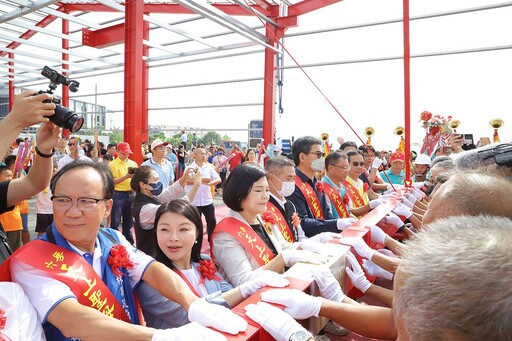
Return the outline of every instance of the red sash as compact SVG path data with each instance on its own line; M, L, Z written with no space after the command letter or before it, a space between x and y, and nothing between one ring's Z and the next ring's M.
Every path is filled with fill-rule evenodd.
M114 296L106 285L87 261L77 253L73 252L54 244L40 240L34 240L16 251L2 266L1 276L0 280L6 281L10 281L10 259L15 258L30 266L47 273L54 279L67 285L75 295L79 303L97 310L106 315L126 322L131 323L120 303Z
M290 228L285 218L277 207L269 201L268 203L267 201L267 211L273 213L276 219L276 224L279 228L285 240L291 243L295 242L294 235L293 231Z
M315 219L325 219L324 213L322 210L320 201L317 196L315 192L309 183L303 181L297 176L295 179L295 184L300 190L304 196L308 204L314 215Z
M183 280L188 286L193 293L198 297L202 297L197 291L195 287L191 284L187 277L182 273L180 269L176 268L172 270L179 276L179 277L183 279Z
M354 207L357 208L364 206L364 200L357 188L347 181L343 181L343 185L344 185L350 198L354 204Z
M325 192L330 200L333 204L340 218L348 218L349 214L345 204L343 200L343 197L341 197L339 191L334 188L329 184L323 181L323 185L326 190Z
M235 218L231 217L226 217L217 224L211 238L211 249L213 249L214 236L221 231L229 234L235 238L256 260L259 265L262 266L270 262L275 256L272 251L268 249L265 243L251 227Z

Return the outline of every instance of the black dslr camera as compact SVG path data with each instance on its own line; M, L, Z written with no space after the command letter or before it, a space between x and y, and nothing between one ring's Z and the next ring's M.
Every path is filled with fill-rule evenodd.
M512 169L512 143L504 143L495 146L489 149L478 151L481 153L484 160L486 159L493 158L495 163L500 166L505 166Z
M80 130L84 122L84 119L71 110L65 107L60 105L61 101L59 97L53 97L53 100L46 100L43 102L53 102L56 106L54 115L48 117L50 121L59 126L68 130L73 133L75 133ZM71 92L78 92L79 82L67 78L61 74L47 66L45 66L41 72L41 74L50 80L49 89L46 91L39 90L38 94L47 93L52 94L59 84L63 84L64 86L68 86Z

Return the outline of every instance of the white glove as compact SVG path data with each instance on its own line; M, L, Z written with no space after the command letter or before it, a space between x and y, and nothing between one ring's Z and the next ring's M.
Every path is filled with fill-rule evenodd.
M350 252L348 252L346 258L352 268L351 270L348 266L345 269L346 274L348 275L353 285L363 293L364 293L369 289L372 284L366 277L363 271L354 255Z
M376 251L370 248L362 238L358 237L348 237L340 239L342 244L343 244L352 246L358 254L362 257L369 259L371 259Z
M406 206L410 209L412 210L413 206L413 202L412 204L407 198L403 198L401 202L402 204Z
M305 250L320 254L322 254L325 249L325 247L323 244L310 239L305 239L301 241L300 240L299 245L302 250Z
M281 304L285 306L284 311L296 319L306 319L314 316L318 316L321 308L322 300L321 298L308 295L303 292L296 289L272 289L261 294L261 299L266 302Z
M342 218L337 220L337 226L338 230L342 231L347 228L347 227L352 225L357 222L357 219L353 218Z
M371 261L364 258L363 263L363 267L368 274L372 276L383 278L390 280L392 280L393 276L394 275L390 272L383 269Z
M393 188L393 186L389 183L386 184L386 188L389 192L389 190L394 191Z
M385 245L385 240L387 236L387 235L380 227L376 226L373 226L369 227L371 231L370 235L371 239L371 241Z
M391 224L398 228L399 228L403 225L404 225L403 221L396 215L394 213L390 212L384 219L386 222Z
M418 199L416 200L421 200L427 195L424 192L419 189L415 188L412 189L414 190L410 193L413 195Z
M333 239L336 238L338 239L342 237L340 233L328 232L323 232L321 233L316 235L310 238L308 238L308 240L317 242L322 243L327 243Z
M374 209L375 208L381 204L382 204L382 201L378 199L374 199L369 202L370 209Z
M202 299L196 299L190 306L188 312L188 319L192 322L197 322L206 327L212 327L223 332L235 335L243 331L247 330L247 322L241 317L237 315L230 310L223 306L209 303Z
M421 182L413 182L412 185L414 188L418 188L418 189L423 187L425 184L425 182L423 181Z
M244 299L245 299L257 292L260 289L266 286L283 288L289 285L289 281L280 274L273 271L265 270L261 270L257 277L238 286L239 289Z
M404 216L407 218L409 218L413 213L408 207L401 203L397 203L397 205L392 210L392 212L398 215Z
M222 341L227 340L225 336L213 330L207 328L201 325L196 322L191 322L187 324L178 328L168 329L157 329L153 335L150 341L205 341L203 340Z
M381 165L383 162L383 160L377 157L376 156L372 163L372 168L378 169Z
M327 262L327 257L307 250L287 249L282 251L282 254L286 267L290 267L294 265L294 264L298 262L302 262L316 264L321 264Z
M315 267L312 272L312 275L320 290L321 296L332 301L341 302L347 297L342 291L341 287L339 283L328 268L322 267Z
M407 200L411 202L414 205L415 204L417 200L415 196L412 193L412 192L406 196Z
M261 326L266 331L277 341L288 341L295 332L302 330L307 332L303 327L288 314L276 307L264 302L259 302L256 304L250 304L245 307L246 315Z

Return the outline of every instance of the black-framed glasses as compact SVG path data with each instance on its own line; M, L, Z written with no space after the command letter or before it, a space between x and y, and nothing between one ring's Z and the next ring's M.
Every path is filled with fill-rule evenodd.
M333 166L344 170L348 170L349 168L349 166L342 166L334 164L330 164Z
M323 152L317 151L319 152L311 152L307 154L312 154L316 155L316 156L318 159L324 156L325 154Z
M76 199L77 205L79 209L84 211L88 211L96 209L99 202L104 201L109 199L101 199L86 197L81 197ZM71 208L74 200L72 198L65 196L53 196L49 199L53 202L54 209L61 210L67 210Z
M365 163L363 162L354 162L356 161L352 162L352 165L355 167L359 166L363 167Z

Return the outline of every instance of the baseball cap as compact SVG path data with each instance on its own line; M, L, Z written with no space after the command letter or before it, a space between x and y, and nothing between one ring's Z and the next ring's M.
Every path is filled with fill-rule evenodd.
M119 142L117 146L117 150L123 153L124 154L133 154L132 150L131 152L130 145L126 142Z
M157 139L153 141L151 145L151 150L153 150L157 147L160 146L164 145L162 146L167 146L168 144L168 142L164 142L160 139Z
M396 151L396 152L392 154L391 159L391 163L395 161L400 161L405 162L405 154L400 151Z

